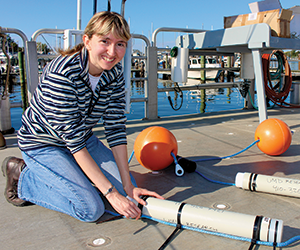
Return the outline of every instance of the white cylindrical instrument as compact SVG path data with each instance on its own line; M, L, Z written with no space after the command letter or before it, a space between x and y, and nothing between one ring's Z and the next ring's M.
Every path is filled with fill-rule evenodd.
M236 174L235 182L235 186L246 190L263 192L275 194L295 197L300 198L300 180L281 177L271 176L253 173L246 173L248 172L242 173L240 172Z
M194 228L221 233L258 240L270 242L281 242L283 228L283 224L282 220L273 219L266 217L249 215L223 210L198 206L165 200L155 199L157 198L149 197L146 199L147 205L142 207L142 214L165 222L178 224L178 219L181 225L183 225Z

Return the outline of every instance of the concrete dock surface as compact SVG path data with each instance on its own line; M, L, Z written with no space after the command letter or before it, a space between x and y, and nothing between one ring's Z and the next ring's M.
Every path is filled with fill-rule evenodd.
M300 109L282 108L268 110L268 118L278 118L285 122L293 132L292 142L288 150L280 156L274 156L266 155L255 145L242 153L228 159L211 160L207 161L201 159L206 159L231 155L242 150L255 141L254 135L259 122L258 112L254 110L242 110L163 118L153 121L128 121L127 125L128 143L128 156L133 150L135 139L142 130L150 126L163 126L172 132L178 141L178 154L191 160L202 160L197 162L197 171L213 180L229 183L234 183L236 174L240 172L254 172L260 174L291 178L300 180ZM68 249L143 250L159 249L173 231L174 227L147 219L136 220L123 218L98 224L81 222L69 216L34 205L23 207L15 207L7 202L3 194L6 182L4 177L0 177L0 189L2 193L0 197L0 229L0 250L28 249L32 250L51 249ZM195 172L191 173L186 173L181 177L176 176L172 167L153 173L139 164L134 156L130 163L130 169L139 186L155 191L160 194L168 200L212 208L222 207L229 211L256 216L260 215L284 221L282 243L300 234L300 198L257 192L251 192L232 186L220 184L208 181ZM178 250L213 249L240 250L249 248L249 242L183 229L166 246L165 250ZM5 135L7 148L0 151L0 163L8 156L22 157L17 145L16 134ZM98 125L93 132L106 143L102 125ZM300 240L289 245L287 249L300 249ZM260 245L253 248L261 250L274 248L270 246ZM111 214L105 214L100 221L112 218Z

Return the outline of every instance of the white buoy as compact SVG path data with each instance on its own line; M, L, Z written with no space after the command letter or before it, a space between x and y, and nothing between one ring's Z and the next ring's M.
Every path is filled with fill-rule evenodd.
M180 83L184 83L187 82L188 67L188 63L189 49L187 48L178 48L177 51L178 51L176 56L174 57L172 57L171 70L171 77L172 81Z
M290 196L300 198L300 180L281 177L271 176L246 172L244 173L239 172L236 176L235 181L235 186L247 190L254 191L270 193L279 195Z
M199 229L232 235L242 237L269 242L275 242L280 243L282 238L283 225L283 221L266 217L249 215L218 209L204 207L165 200L158 199L151 197L146 198L147 205L142 207L142 214L153 218L159 220L174 224L178 224L178 217L179 215L181 225Z

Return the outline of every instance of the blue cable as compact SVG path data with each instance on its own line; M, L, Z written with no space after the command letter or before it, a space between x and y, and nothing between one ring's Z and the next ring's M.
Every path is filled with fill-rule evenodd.
M215 232L197 228L191 227L185 225L181 225L181 228L202 233L208 234L216 236L220 236L226 238L237 240L244 241L251 243L252 239L244 237L237 236L231 235L224 233ZM295 236L284 242L278 243L276 243L276 247L286 247L300 240L300 235L296 236ZM159 222L159 223L175 227L177 226L177 224L168 222L161 220L145 215L142 214L141 217L142 218L148 219L154 221ZM256 243L257 245L274 246L274 242L258 241ZM104 211L114 216L118 216L121 215L108 210Z
M176 165L178 164L177 158L176 157L174 153L172 152L171 151L171 156L172 156Z
M210 179L202 174L196 170L194 171L205 179L211 182L225 185L235 186L235 183L228 183L214 180Z
M254 142L244 149L236 153L229 156L221 157L210 158L204 159L195 160L195 162L200 161L206 161L220 159L227 159L235 156L245 151L251 147L258 142L259 142L259 139L255 141ZM235 183L228 183L214 180L210 179L202 174L196 170L194 171L205 179L211 182L225 185L235 186Z
M128 163L130 163L134 154L134 152L133 150L129 158Z
M194 160L195 162L202 161L216 160L223 159L228 159L237 155L241 153L242 153L247 150L261 140L259 140L259 139L255 141L254 142L244 149L234 154L228 156L220 157L209 158Z
M120 214L113 212L109 210L105 210L105 212L111 215L116 216L120 216ZM125 219L125 216L124 217Z
M285 247L292 244L293 243L300 240L300 235L296 236L295 236L284 242L278 243L277 244L278 247Z

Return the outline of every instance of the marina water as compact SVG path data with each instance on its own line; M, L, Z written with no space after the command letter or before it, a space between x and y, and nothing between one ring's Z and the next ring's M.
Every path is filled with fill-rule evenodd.
M190 114L209 112L226 110L239 109L243 108L244 104L244 98L240 94L238 89L234 88L220 88L218 89L212 89L206 90L206 96L205 100L201 100L200 94L192 91L183 91L183 100L178 96L176 99L174 92L169 92L173 103L174 108L178 108L182 100L182 107L177 111L173 110L165 92L158 92L158 116L161 117ZM128 120L141 119L145 117L145 105L141 102L131 102L130 114L126 114ZM12 125L17 131L21 125L21 118L23 110L22 108L11 108L11 117ZM144 84L132 82L131 95L135 97L144 97ZM20 86L16 85L13 92L10 97L12 102L21 102ZM162 88L164 83L159 82L158 87Z
M158 92L158 116L163 117L181 115L213 112L242 109L244 106L245 99L241 95L238 88L219 88L217 89L209 89L205 90L205 98L201 97L201 90L196 90L182 91L182 100L181 97L173 92L169 92L174 109L170 105L166 92ZM144 119L145 105L141 102L131 102L130 114L126 114L128 120ZM12 125L15 130L19 129L21 125L21 118L23 110L22 108L11 108L11 119ZM131 87L131 97L144 97L144 83L140 82L132 82ZM10 96L11 102L21 102L20 84L14 85L13 93ZM159 79L158 84L158 88L169 87L174 87L173 83L167 82ZM292 70L298 70L298 61L292 62L290 64ZM179 108L182 102L182 106L178 111L174 110ZM289 98L285 101L289 102ZM239 79L234 80L238 81Z

